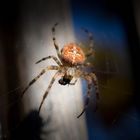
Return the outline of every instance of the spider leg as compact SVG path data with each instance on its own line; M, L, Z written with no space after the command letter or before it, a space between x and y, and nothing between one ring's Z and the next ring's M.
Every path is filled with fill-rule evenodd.
M92 55L94 55L95 52L94 47L94 42L92 33L87 30L88 29L82 28L83 31L88 35L89 39L89 44L90 42L89 46L89 50L87 54L86 53L86 57L88 57Z
M83 68L87 67L90 68L94 68L94 65L89 62L81 64L81 66L79 67Z
M96 98L98 101L100 99L99 92L98 80L96 75L94 74L96 73L90 73L89 75L91 76L93 81L95 90Z
M39 112L40 114L40 111L45 99L47 96L52 86L55 81L55 80L59 75L59 71L55 73L55 74L51 80L49 85L44 95L43 94L43 98L39 107L38 113Z
M22 98L24 94L32 84L34 84L43 74L49 70L58 70L60 68L57 66L52 66L54 65L50 66L49 66L41 71L34 79L30 81L26 88L25 88L21 94L21 96Z
M37 64L41 62L46 60L47 59L53 59L60 67L61 64L59 60L58 61L57 57L53 56L49 56L45 57L35 63Z
M86 81L88 81L88 89L86 99L85 105L82 111L77 117L78 119L81 115L82 117L82 115L85 111L88 106L90 99L92 86L92 80L91 79Z
M53 27L52 28L53 41L57 54L60 59L61 59L61 54L60 53L58 44L56 43L55 30L55 29L58 24L57 22L56 25L55 23Z
M69 85L75 85L78 79L76 79L73 83L69 83Z
M85 105L83 110L82 111L77 117L78 118L83 114L88 106L90 99L91 94L91 90L94 83L95 92L96 96L95 95L96 99L95 101L96 101L95 111L97 108L97 102L99 99L99 94L98 81L96 75L93 73L91 73L87 74L89 73L84 73L82 77L86 79L88 82L88 89L86 99Z

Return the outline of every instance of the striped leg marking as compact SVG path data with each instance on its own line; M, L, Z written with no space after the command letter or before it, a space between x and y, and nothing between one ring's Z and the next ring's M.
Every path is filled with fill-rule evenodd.
M95 51L94 48L94 42L92 33L87 30L88 29L82 28L83 31L88 35L89 39L89 48L90 46L89 51L86 55L87 57L92 55L92 53L93 55Z
M43 74L49 70L58 70L60 68L57 66L48 66L47 68L42 70L31 82L29 82L28 86L25 88L21 94L21 96L22 98L24 94L32 84L34 84Z
M98 80L95 74L96 73L91 73L89 74L91 78L92 76L93 85L94 83L95 95L95 101L94 99L95 104L94 111L96 111L97 110L100 97L99 92Z
M53 59L60 67L61 64L57 57L53 56L47 56L49 57L45 57L35 63L37 64L41 62L46 60L47 59Z
M51 80L51 81L44 95L43 94L43 98L39 107L39 110L38 110L40 114L40 111L45 99L47 96L52 86L55 81L55 80L59 75L59 70L53 77Z
M59 47L57 43L56 43L55 30L55 29L58 24L57 22L56 25L55 23L52 29L53 41L57 54L60 59L61 57L59 50Z
M99 95L99 91L98 80L95 74L93 73L89 74L91 75L94 85L96 95L96 99L99 100L100 99Z
M85 105L83 111L80 113L81 114L76 117L79 118L85 111L88 106L90 100L92 87L94 83L94 85L96 96L96 98L95 103L96 101L95 111L97 108L97 101L99 101L99 92L98 81L96 75L93 73L88 73L90 74L86 73L82 73L84 74L80 76L84 77L83 78L87 80L88 84L88 89L86 99Z
M92 80L89 81L88 79L88 89L86 99L85 105L83 110L82 111L77 117L78 119L81 115L82 117L82 115L85 111L88 106L90 99L92 86L92 81L91 83Z

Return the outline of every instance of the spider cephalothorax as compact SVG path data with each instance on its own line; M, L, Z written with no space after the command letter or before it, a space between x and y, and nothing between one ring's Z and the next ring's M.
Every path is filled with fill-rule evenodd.
M57 23L53 26L52 30L53 36L53 41L57 54L58 58L52 55L47 57L45 57L40 60L36 62L36 64L41 62L47 59L53 59L57 64L56 66L52 65L47 67L41 71L39 75L32 80L24 90L22 93L22 97L23 96L27 89L36 81L46 72L49 70L57 70L57 71L53 77L48 87L48 88L43 96L43 98L39 107L39 113L45 99L47 96L54 82L57 77L61 76L61 77L58 82L59 84L64 85L75 85L77 81L78 78L85 78L83 79L87 80L88 86L87 85L88 88L85 106L82 112L77 117L79 118L85 111L89 103L90 98L91 94L92 87L94 84L94 87L96 94L97 99L99 99L99 93L97 77L96 77L95 73L89 73L84 70L84 68L90 66L90 64L88 61L87 63L85 62L86 58L92 56L90 55L94 55L93 40L92 34L85 29L83 30L88 34L90 43L89 48L89 50L87 54L86 55L77 43L69 43L65 45L64 46L61 51L60 51L58 46L56 42L55 33L55 28L58 24ZM74 82L70 82L74 79L75 79Z

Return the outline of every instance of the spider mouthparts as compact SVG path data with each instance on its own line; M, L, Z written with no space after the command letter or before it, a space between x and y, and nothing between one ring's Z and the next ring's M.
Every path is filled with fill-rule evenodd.
M65 85L70 84L71 79L65 78L61 78L58 82L60 83L58 84Z

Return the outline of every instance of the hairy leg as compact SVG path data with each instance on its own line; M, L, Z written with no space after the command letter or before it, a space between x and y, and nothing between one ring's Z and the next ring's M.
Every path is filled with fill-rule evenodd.
M60 71L56 72L52 79L51 80L51 81L44 95L43 94L43 98L39 107L39 114L40 112L40 111L45 99L47 96L52 86L55 81L55 79L59 76L59 72Z
M57 57L53 56L47 56L49 57L45 57L35 63L37 64L41 62L46 60L47 59L53 59L60 67L61 64L59 60L58 61Z
M81 64L80 68L81 67L84 68L88 67L86 68L94 68L94 65L89 62Z
M54 26L52 28L53 40L54 45L58 56L61 60L61 54L60 53L58 44L56 43L55 30L55 29L58 24L57 22L55 25L54 23Z
M25 88L21 94L21 96L22 98L24 94L32 84L34 84L43 74L49 70L58 70L60 68L57 66L48 66L48 67L44 69L32 80L31 79L31 83L30 81L29 83L26 88Z
M99 100L99 92L98 81L96 75L93 73L83 73L83 75L81 75L83 78L87 80L88 84L88 89L86 99L85 105L83 111L80 113L81 114L76 117L79 118L85 111L89 103L90 99L92 86L94 85L95 91L96 97L95 95L96 98L95 103L96 101L95 111L97 108L97 103Z
M94 42L92 33L87 30L88 29L82 28L84 32L88 35L89 39L89 50L87 54L86 53L86 57L88 57L95 54L94 46Z
M90 78L86 79L88 78L84 76L88 83L88 87L87 91L88 89L87 93L85 105L82 111L77 117L78 119L81 115L82 117L82 115L85 111L88 106L90 99L92 86L92 79L88 79Z
M99 100L100 99L99 94L99 89L97 75L96 77L95 73L90 73L89 75L91 76L94 84L94 87L96 95L96 99Z

